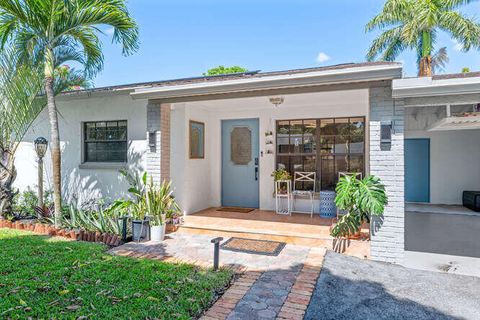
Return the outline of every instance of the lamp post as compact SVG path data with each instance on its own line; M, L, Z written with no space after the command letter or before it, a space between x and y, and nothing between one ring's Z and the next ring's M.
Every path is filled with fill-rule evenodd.
M38 137L34 142L35 148L38 158L38 206L43 210L44 206L43 185L43 158L47 150L48 144L48 143L46 139L42 137Z

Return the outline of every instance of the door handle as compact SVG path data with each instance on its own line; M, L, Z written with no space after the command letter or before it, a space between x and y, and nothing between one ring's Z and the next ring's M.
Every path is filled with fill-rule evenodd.
M255 166L255 180L258 181L258 166Z

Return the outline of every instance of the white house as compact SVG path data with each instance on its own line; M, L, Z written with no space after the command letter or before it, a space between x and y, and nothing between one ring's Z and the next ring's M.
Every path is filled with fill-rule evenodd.
M62 153L63 190L65 199L82 203L102 198L108 201L126 195L126 185L118 173L120 168L149 172L157 182L171 178L179 202L187 215L207 208L223 206L255 207L265 210L274 210L273 181L270 175L275 168L283 167L290 171L309 171L317 174L317 191L334 189L339 172L358 172L379 176L387 188L389 204L382 220L373 224L370 248L371 259L404 263L406 244L419 251L480 256L480 250L473 247L464 252L437 252L444 250L428 242L439 240L418 235L418 228L429 230L429 225L418 212L437 215L442 211L454 212L460 218L473 217L466 227L478 224L480 219L474 212L462 207L462 191L480 191L480 129L479 118L471 117L469 124L456 125L450 116L470 110L480 102L480 75L402 79L402 64L387 62L373 62L274 72L251 72L223 76L203 77L98 88L64 93L58 99ZM50 137L47 116L46 111L38 117L18 152L16 160L18 171L16 187L23 189L36 184L36 162L32 142L38 136ZM410 222L413 240L408 243L406 226ZM422 170L405 170L405 153L412 169L420 166ZM50 185L51 175L49 171L45 172L46 185ZM405 200L429 205L407 204L407 214L405 208ZM442 219L436 227L447 227ZM51 168L48 156L45 168ZM316 197L315 212L319 211Z

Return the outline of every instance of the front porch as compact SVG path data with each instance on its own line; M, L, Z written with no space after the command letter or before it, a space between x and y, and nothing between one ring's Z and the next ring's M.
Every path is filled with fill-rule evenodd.
M301 246L312 247L322 247L343 252L350 255L365 258L370 258L369 226L365 225L360 239L354 239L339 241L330 236L330 228L333 222L332 218L323 218L318 215L312 216L300 213L294 213L290 216L277 214L273 211L255 209L249 213L221 211L221 208L209 208L184 217L184 222L178 231L179 233L198 234L206 234L214 236L221 236L225 238L232 237L278 241Z

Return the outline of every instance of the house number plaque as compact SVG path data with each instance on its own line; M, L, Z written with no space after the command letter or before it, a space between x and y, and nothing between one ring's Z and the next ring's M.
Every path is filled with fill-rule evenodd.
M236 165L246 165L252 160L252 156L251 131L248 127L235 127L231 132L231 161Z

